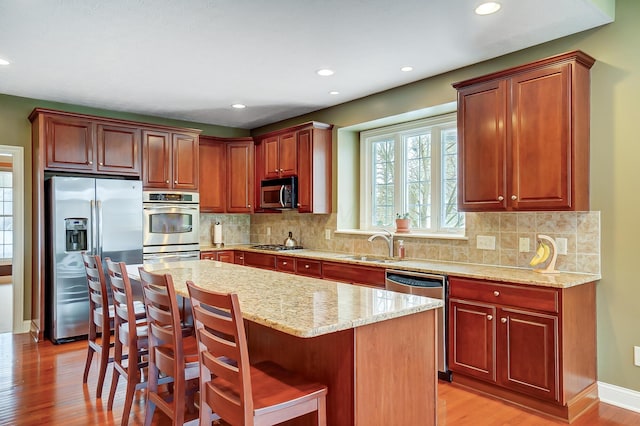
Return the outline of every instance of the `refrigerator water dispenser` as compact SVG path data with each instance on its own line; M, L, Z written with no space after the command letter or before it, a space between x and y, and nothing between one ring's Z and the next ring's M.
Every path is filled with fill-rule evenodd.
M66 242L66 252L77 251L83 251L87 250L87 228L88 218L65 218Z

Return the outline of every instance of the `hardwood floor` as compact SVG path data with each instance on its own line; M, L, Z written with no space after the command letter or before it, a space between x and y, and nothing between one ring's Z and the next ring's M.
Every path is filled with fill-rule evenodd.
M95 400L96 376L93 365L87 386L82 384L82 374L86 352L86 342L82 341L53 346L48 340L36 345L28 334L13 335L0 333L0 425L120 425L124 388L124 381L120 384L112 412L107 411L106 406L112 371L109 367L102 400ZM520 426L561 425L565 423L544 418L499 401L484 397L450 384L439 382L438 391L438 426L497 426L516 425ZM617 425L640 425L640 414L601 403L572 423L576 426ZM128 424L142 424L144 415L144 401L143 392L137 392ZM153 424L159 426L171 423L158 413Z

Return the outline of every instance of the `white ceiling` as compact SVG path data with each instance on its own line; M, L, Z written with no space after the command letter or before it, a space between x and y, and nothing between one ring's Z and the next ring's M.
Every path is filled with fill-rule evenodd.
M593 3L603 0L500 0L504 7L494 15L479 17L472 12L480 0L61 0L1 0L0 5L0 57L10 61L12 65L0 67L0 93L211 124L251 128L314 111L611 22L611 18ZM328 78L315 75L318 68L333 68L336 74ZM245 110L233 110L230 105L237 102L249 105ZM398 70L404 65L414 66L414 71L405 73ZM334 89L341 94L328 95Z

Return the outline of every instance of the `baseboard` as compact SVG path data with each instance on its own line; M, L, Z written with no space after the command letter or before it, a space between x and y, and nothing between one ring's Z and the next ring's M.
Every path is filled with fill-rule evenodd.
M30 325L31 321L29 320L24 320L21 325L15 326L15 323L14 325L13 334L17 334L28 333L30 330Z
M600 401L606 403L622 408L637 412L640 412L640 392L610 384L598 382L598 392Z

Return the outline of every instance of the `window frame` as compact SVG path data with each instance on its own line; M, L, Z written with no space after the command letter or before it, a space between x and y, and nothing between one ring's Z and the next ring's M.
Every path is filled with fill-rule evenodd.
M406 138L423 134L427 129L438 128L451 124L457 126L457 113L453 112L409 122L401 123L360 132L360 165L361 169L360 184L360 230L367 231L378 231L391 226L377 226L372 223L374 169L372 156L374 143L385 140L394 140L394 211L403 213L406 196L404 187L406 182L406 148L403 142ZM431 228L416 228L412 226L412 231L416 234L424 234L450 236L463 236L465 232L465 225L461 228L442 228L442 222L443 204L442 200L444 184L442 172L443 168L442 141L440 137L434 138L432 134L431 141L431 203L432 207L431 218ZM398 198L395 194L402 194ZM438 206L436 211L433 206Z

